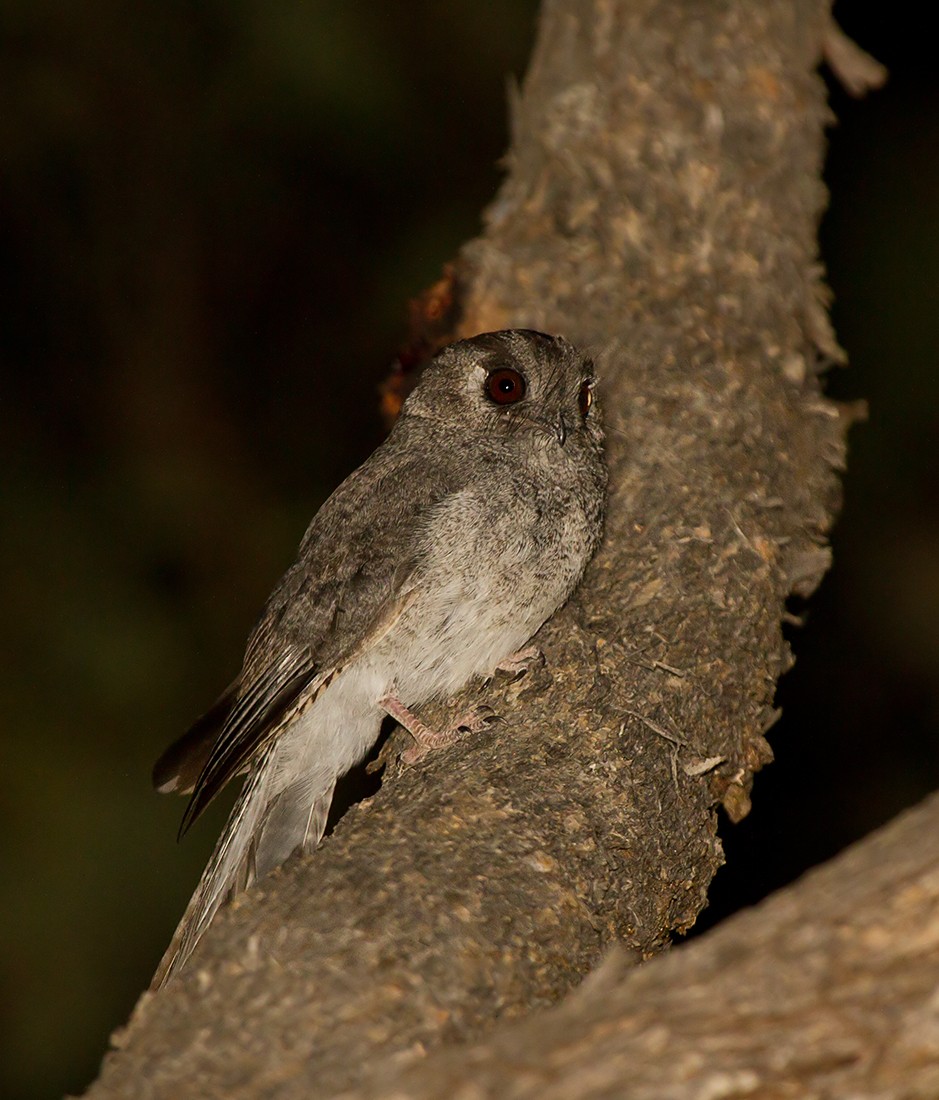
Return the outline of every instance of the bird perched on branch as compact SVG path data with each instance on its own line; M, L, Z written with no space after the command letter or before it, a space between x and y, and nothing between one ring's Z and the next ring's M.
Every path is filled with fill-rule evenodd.
M334 491L312 520L293 563L276 587L249 639L241 672L208 713L164 753L153 770L157 789L192 794L179 832L184 832L232 777L246 772L244 786L153 982L158 987L183 966L222 903L298 852L312 852L321 840L337 779L368 755L386 715L393 716L422 748L444 745L462 729L481 728L478 712L459 718L446 730L430 730L411 709L432 699L450 697L474 677L491 675L497 667L517 668L530 651L518 651L573 592L601 537L607 479L591 360L565 340L530 330L506 330L450 344L428 365L386 441Z

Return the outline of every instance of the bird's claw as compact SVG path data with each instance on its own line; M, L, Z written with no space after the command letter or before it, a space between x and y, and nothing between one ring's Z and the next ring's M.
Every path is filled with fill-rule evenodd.
M537 646L531 645L519 650L503 659L495 666L494 673L500 671L506 672L515 677L519 676L528 672L533 661L544 665L544 654Z

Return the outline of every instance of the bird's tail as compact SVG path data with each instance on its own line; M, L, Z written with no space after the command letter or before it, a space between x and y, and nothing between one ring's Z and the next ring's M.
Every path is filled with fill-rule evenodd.
M322 837L335 784L324 791L312 793L307 785L296 784L281 791L272 790L275 770L269 749L252 767L207 866L152 980L151 989L161 988L184 966L217 912L226 900L245 890L299 849L306 852L314 850Z

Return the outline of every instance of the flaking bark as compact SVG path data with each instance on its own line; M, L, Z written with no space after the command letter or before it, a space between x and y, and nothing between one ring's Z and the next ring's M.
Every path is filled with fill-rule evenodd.
M433 1047L487 1035L496 1024L560 1000L617 942L623 967L655 954L695 920L720 859L715 802L737 819L747 812L751 774L772 756L763 734L772 722L775 682L791 661L780 627L788 595L811 593L830 561L825 539L837 504L845 419L821 394L816 372L840 354L828 324L815 235L825 196L820 177L827 109L818 66L830 26L828 4L817 0L695 2L691 0L554 0L545 4L531 67L513 109L513 138L505 184L486 214L484 235L464 248L455 267L459 335L514 325L561 333L595 351L603 386L612 490L606 540L577 597L538 636L548 662L515 684L474 691L505 721L402 773L389 775L376 798L353 809L312 859L289 865L220 916L184 974L160 995L143 997L91 1097L330 1096L361 1081L368 1066L398 1067Z

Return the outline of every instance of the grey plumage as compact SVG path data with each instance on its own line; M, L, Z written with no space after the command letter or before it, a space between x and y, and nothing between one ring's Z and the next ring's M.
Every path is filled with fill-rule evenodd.
M186 829L230 778L246 770L247 777L228 823L154 980L159 986L183 965L221 904L297 851L312 851L321 839L336 780L366 755L378 737L386 695L408 707L455 693L472 677L490 674L499 662L520 648L571 595L600 539L607 482L591 361L564 340L528 330L510 330L461 341L443 350L427 368L385 443L340 485L315 516L301 543L297 560L278 583L250 637L241 674L206 715L163 755L153 773L159 790L193 791L181 831Z

